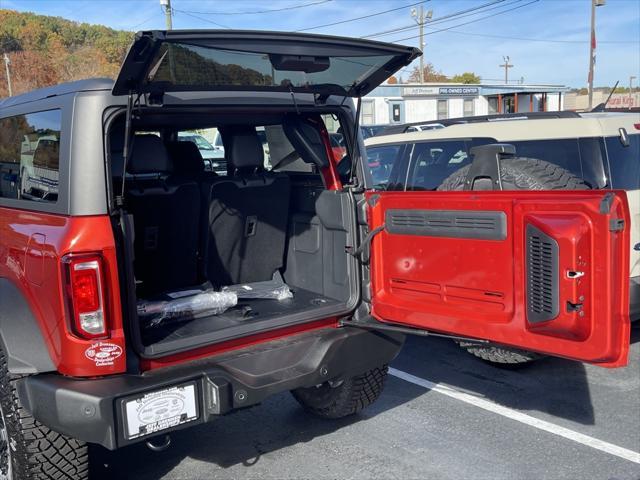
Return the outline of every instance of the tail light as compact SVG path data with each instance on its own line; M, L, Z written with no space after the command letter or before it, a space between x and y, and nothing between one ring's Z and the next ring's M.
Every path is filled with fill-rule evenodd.
M106 337L108 332L105 304L105 287L103 258L98 255L84 255L82 256L68 256L63 259L67 269L67 294L70 310L72 328L77 335L90 339Z

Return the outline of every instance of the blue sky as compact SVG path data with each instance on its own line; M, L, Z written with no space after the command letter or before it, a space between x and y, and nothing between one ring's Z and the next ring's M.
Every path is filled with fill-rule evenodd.
M509 70L510 79L523 79L528 83L553 83L575 86L586 86L589 48L590 0L504 0L450 21L441 20L426 28L425 58L448 76L470 70L487 80L499 80L505 75L498 66L508 54L514 67ZM358 37L412 25L410 6L420 0L276 0L264 1L242 0L172 0L174 28L223 28L285 30L309 29L310 33L323 33ZM630 74L640 78L640 0L606 0L606 5L597 8L598 45L595 85L613 85L617 79L626 87ZM164 16L158 0L0 0L0 7L51 15L128 30L164 28ZM421 3L426 10L433 10L433 21L453 13L492 3L492 0L430 0ZM418 26L394 34L372 37L377 40L392 41L403 39L400 43L418 46L418 33ZM277 12L223 15L222 13L253 12L315 3L309 6ZM332 26L315 27L367 15L374 15L367 18ZM395 8L399 10L379 15L373 14Z

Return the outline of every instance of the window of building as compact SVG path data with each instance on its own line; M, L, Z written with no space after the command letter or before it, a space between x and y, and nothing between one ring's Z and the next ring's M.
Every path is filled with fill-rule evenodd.
M463 108L463 116L466 117L473 116L474 114L474 100L472 99L464 99Z
M362 100L361 115L361 123L364 125L370 125L375 124L375 102L372 100Z
M0 119L0 197L49 202L56 202L58 198L59 184L60 137L61 123L61 110L51 110Z
M498 101L497 97L489 97L488 100L488 112L489 114L493 114L497 113L498 109Z
M437 103L437 119L447 119L448 117L448 101L446 100L438 100Z
M606 137L605 142L611 175L611 179L612 187L617 189L632 190L640 189L640 134L628 134L630 144L626 147L622 145L618 136Z

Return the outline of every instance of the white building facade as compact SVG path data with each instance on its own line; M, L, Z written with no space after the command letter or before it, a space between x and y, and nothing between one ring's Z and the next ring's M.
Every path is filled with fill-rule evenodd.
M468 116L537 111L554 111L563 109L563 95L568 89L562 86L550 85L468 85L447 83L449 84L421 84L381 85L362 99L361 120L362 125L378 125L400 123L410 123Z

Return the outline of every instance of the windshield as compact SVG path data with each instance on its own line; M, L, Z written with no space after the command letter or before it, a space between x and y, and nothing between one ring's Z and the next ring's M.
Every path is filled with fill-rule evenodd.
M352 56L312 57L313 66L312 70L321 70L308 72L286 69L287 65L296 65L293 61L289 63L276 56L257 52L227 50L181 43L164 43L158 51L145 80L150 83L165 83L174 87L205 89L228 86L260 86L304 88L316 85L337 85L347 90L382 67L395 57L392 55L364 56Z
M214 148L205 138L200 135L179 135L179 141L189 141L196 144L197 148L201 150L214 150Z

